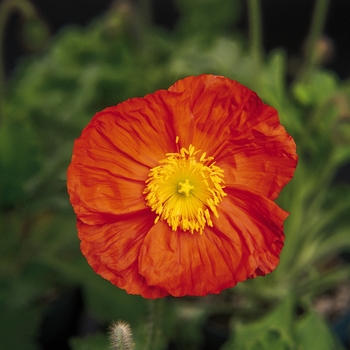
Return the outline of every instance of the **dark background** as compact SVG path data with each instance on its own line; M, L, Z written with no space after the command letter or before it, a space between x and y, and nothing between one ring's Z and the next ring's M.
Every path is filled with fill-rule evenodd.
M314 4L314 0L295 0L291 1L271 0L262 0L264 48L268 51L276 47L283 47L287 50L289 57L300 54L304 40L309 28ZM102 14L107 10L113 1L106 0L31 0L47 24L52 35L68 24L87 25L93 18ZM333 47L333 54L326 66L336 72L341 79L347 78L350 74L350 51L349 47L350 39L350 0L331 0L329 8L325 30L325 35L331 40ZM13 14L6 27L5 44L5 67L8 75L16 65L17 59L27 52L25 48L21 43L21 27L23 22L18 14ZM176 0L152 0L153 23L170 30L176 26L179 15L176 6ZM247 31L247 23L246 8L238 25L243 31ZM243 8L246 2L242 2ZM138 2L133 0L134 4Z

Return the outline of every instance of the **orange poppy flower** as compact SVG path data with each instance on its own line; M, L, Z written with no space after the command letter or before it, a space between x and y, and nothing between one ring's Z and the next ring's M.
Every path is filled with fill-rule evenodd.
M210 293L215 294L246 279L269 273L277 267L284 240L283 223L288 214L273 202L283 187L292 178L297 162L296 147L292 138L281 125L276 110L264 104L254 92L234 81L220 76L202 75L189 77L175 83L167 90L160 90L143 98L133 98L96 114L75 142L72 159L68 172L68 190L71 202L77 217L77 227L83 253L94 270L110 282L132 294L140 294L147 299L167 296L202 296Z

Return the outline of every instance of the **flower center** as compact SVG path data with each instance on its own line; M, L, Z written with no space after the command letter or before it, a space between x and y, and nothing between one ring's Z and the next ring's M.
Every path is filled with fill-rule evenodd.
M198 154L202 151L196 150L194 146L190 145L188 149L182 148L176 153L166 153L166 158L159 161L159 165L151 169L146 182L146 187L144 191L146 202L157 215L155 222L156 223L160 220L165 220L174 232L179 228L184 231L189 231L193 234L196 231L202 233L205 226L213 226L211 218L211 214L218 218L217 206L226 194L223 190L224 177L223 170L213 162L213 157L206 157L206 151L199 158Z
M190 184L189 179L185 179L185 182L179 182L178 187L178 192L185 195L185 196L189 197L191 190L194 190L195 188L194 186Z

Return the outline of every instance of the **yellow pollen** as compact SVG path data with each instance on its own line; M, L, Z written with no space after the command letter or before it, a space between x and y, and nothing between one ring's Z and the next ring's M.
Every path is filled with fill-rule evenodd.
M165 158L159 161L159 165L151 169L146 182L146 186L144 191L146 203L157 216L154 223L156 223L160 220L166 221L173 231L180 229L184 231L189 231L193 234L195 231L201 234L206 225L213 227L211 215L218 217L217 207L226 195L224 191L224 177L223 170L213 162L214 157L207 157L205 151L199 156L200 151L195 149L194 145L189 145L188 149L182 148L175 153L169 153L165 154ZM178 144L178 137L176 137L176 144Z

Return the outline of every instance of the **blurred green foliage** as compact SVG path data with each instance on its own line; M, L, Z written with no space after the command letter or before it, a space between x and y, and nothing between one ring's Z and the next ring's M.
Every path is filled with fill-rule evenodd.
M286 242L279 268L270 275L245 282L215 298L167 299L163 335L177 349L199 349L203 343L203 327L207 316L221 312L231 319L228 331L231 335L221 349L342 349L341 345L333 335L327 323L314 309L314 302L322 294L349 279L350 267L338 255L350 251L350 183L334 181L341 167L350 162L350 81L339 81L335 74L315 65L306 80L295 76L291 84L286 84L288 64L284 50L273 50L259 65L247 50L247 39L233 26L242 12L242 2L225 0L178 0L177 4L182 15L176 30L170 33L155 27L144 27L131 3L112 7L105 15L85 28L67 27L54 37L46 53L23 60L7 89L0 124L0 221L1 233L0 256L0 344L6 349L38 349L37 338L50 301L76 285L81 286L87 310L103 325L120 318L131 323L137 349L142 347L147 309L146 301L136 296L129 296L95 274L80 254L73 213L66 192L65 173L70 160L73 143L95 112L131 97L143 96L160 88L166 88L179 78L202 73L221 74L239 81L256 91L266 102L278 109L282 123L297 142L299 162L295 177L278 199L279 205L292 213L285 224ZM106 334L97 333L86 338L72 337L69 343L74 350L108 349Z

